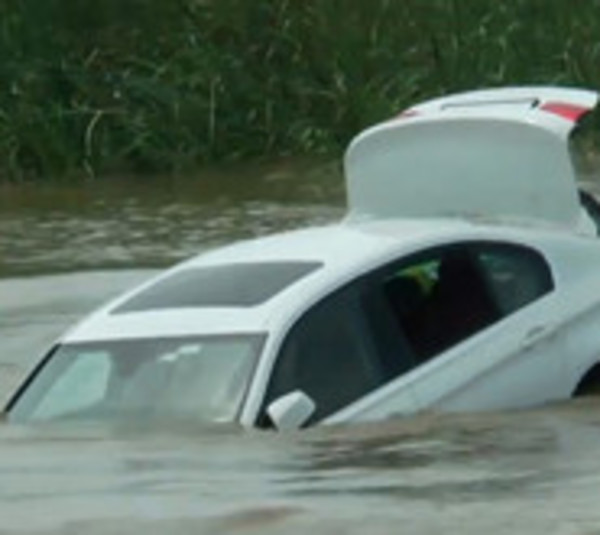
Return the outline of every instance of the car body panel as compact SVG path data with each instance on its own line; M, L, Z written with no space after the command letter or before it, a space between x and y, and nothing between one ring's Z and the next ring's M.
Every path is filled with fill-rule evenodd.
M553 296L548 296L536 302L534 306L528 307L505 319L433 361L429 371L425 366L415 387L421 407L443 408L447 410L462 410L470 406L478 406L485 410L533 406L563 398L560 393L565 346L564 329L560 329L552 315ZM535 373L543 368L544 374Z

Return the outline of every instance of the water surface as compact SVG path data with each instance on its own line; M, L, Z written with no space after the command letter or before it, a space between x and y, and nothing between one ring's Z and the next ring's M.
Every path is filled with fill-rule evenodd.
M188 423L166 422L155 428L96 426L0 426L0 533L63 534L169 534L414 533L600 534L600 454L600 402L593 400L524 411L463 415L428 414L378 424L321 428L285 435L226 428L200 428ZM108 298L154 274L159 267L225 241L334 220L342 214L343 193L336 173L269 168L254 171L253 187L241 186L229 176L193 181L135 182L2 190L0 222L0 396L4 401L54 338L80 316Z

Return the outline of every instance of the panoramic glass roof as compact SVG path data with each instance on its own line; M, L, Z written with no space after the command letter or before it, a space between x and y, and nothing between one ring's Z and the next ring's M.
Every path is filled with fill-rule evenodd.
M242 263L205 267L192 268L181 271L153 285L130 299L112 312L115 314L156 309L177 308L220 307L250 307L263 303L291 284L322 266L321 262L263 262L261 263Z

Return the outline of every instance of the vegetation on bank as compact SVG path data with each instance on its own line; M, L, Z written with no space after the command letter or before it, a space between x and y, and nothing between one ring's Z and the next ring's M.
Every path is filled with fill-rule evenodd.
M209 163L287 154L337 154L357 131L396 112L416 100L454 90L507 84L550 83L598 87L600 79L600 2L593 0L354 0L104 0L92 4L87 0L15 0L0 2L0 177L11 182L37 178L95 176L120 172L181 172Z

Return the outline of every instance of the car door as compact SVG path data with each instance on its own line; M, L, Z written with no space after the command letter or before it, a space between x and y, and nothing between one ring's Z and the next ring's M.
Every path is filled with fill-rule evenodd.
M270 402L295 390L301 390L315 401L317 408L309 423L377 420L432 407L454 410L473 410L532 405L556 398L562 375L562 341L553 331L553 282L548 264L540 253L521 245L493 242L464 242L431 248L398 260L356 280L328 296L308 310L290 330L280 349L258 421L258 426L268 426L266 408Z
M319 422L352 406L355 402L368 396L396 377L414 366L411 355L383 301L370 287L370 281L365 277L359 277L326 297L306 311L289 330L280 348L257 421L258 427L269 427L271 423L266 411L269 404L287 394L299 390L308 395L317 406L308 424ZM404 413L411 413L416 410L415 399L409 387L395 393L395 410Z
M333 419L370 419L396 413L395 396L410 388L416 397L418 409L441 408L445 410L477 410L527 406L558 398L562 375L563 340L554 330L556 312L551 271L541 253L522 245L493 242L469 242L437 247L401 260L372 276L372 292L381 290L388 302L411 353L414 364L412 368L378 391Z

